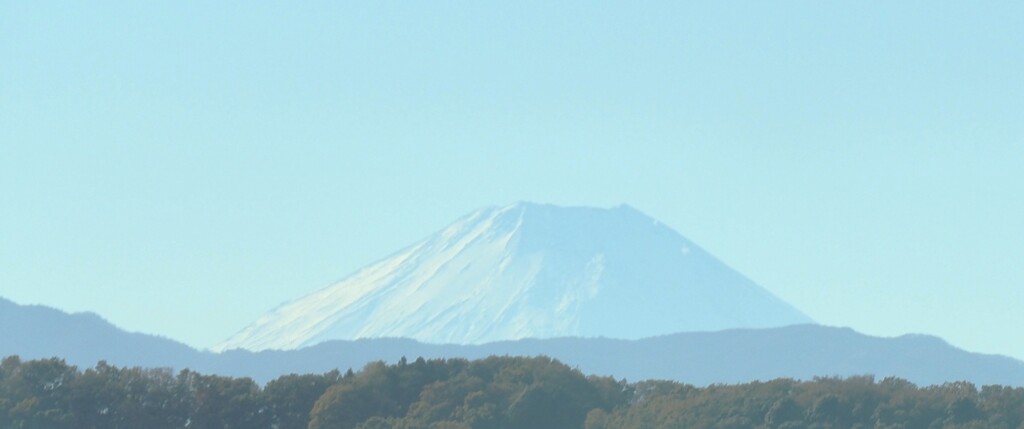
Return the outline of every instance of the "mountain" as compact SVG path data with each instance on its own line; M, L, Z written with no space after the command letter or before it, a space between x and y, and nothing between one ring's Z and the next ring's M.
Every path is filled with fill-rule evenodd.
M590 338L527 339L475 345L450 345L426 344L407 339L366 339L351 341L331 341L300 350L251 352L238 349L223 353L231 367L218 368L219 372L267 380L279 374L311 372L320 373L333 369L362 368L366 363L381 360L394 363L402 357L446 358L457 357L475 359L490 356L531 356L544 355L555 358L588 374L605 375L636 381L648 379L673 380L696 385L727 384L784 378L808 380L820 376L843 376L872 375L879 379L894 376L921 385L931 385L964 380L980 385L996 384L1024 387L1024 362L1002 356L971 353L954 347L936 337L923 335L906 335L894 338L866 336L850 329L810 325L795 325L780 328L727 330L715 332L681 333L637 340Z
M683 333L636 340L597 338L528 339L475 345L449 345L427 344L408 339L366 339L351 341L331 341L298 350L253 352L239 349L221 353L201 352L167 339L120 330L92 313L68 314L48 307L20 306L0 298L0 356L19 355L24 359L58 357L84 369L103 359L114 365L197 370L201 373L253 378L262 383L290 373L320 373L336 369L358 368L377 360L395 362L402 358L480 358L493 355L527 356L548 355L590 374L607 375L630 380L665 379L700 385L786 378L808 379L818 376L843 376L858 375L895 376L923 385L965 380L978 384L1024 385L1024 362L1004 357L971 353L952 347L938 338L920 335L885 338L866 336L849 329L807 325L762 329L743 329L714 332Z
M24 359L59 357L74 365L90 368L102 359L119 366L167 367L180 368L197 366L202 361L202 354L186 345L164 338L143 334L125 332L93 313L69 314L49 307L19 305L0 297L0 357L17 354Z
M708 331L735 328L758 328L810 323L810 319L668 227L628 206L604 209L519 203L508 206L484 209L465 216L443 230L328 287L278 307L215 348L259 350L301 348L329 340L392 337L410 338L429 343L475 344L525 338L547 338L571 336L635 339L684 331Z

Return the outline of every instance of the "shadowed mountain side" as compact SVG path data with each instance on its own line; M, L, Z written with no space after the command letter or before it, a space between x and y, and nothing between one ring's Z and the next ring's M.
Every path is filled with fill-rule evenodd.
M150 368L181 368L202 366L212 355L197 351L184 344L156 336L123 331L93 313L69 314L50 307L21 305L0 298L0 356L17 355L24 359L59 357L64 359L70 364L82 367L91 367L101 360L120 366L138 366Z
M286 373L323 372L332 369L360 368L367 362L378 360L393 362L405 355L408 359L449 357L480 358L492 355L548 355L590 374L607 375L630 380L655 379L675 380L698 385L744 382L777 378L811 379L816 376L846 376L872 374L880 378L894 375L924 386L965 379L980 385L991 384L1024 386L1024 363L1007 357L970 353L956 348L935 337L916 335L888 338L869 337L846 328L801 325L781 328L678 334L639 340L586 339L574 338L508 341L479 345L430 345L406 339L372 339L352 341L334 341L295 351L266 351L256 353L238 350L226 352L213 370L220 373L252 376L261 381Z
M350 341L333 341L298 350L254 352L235 350L219 354L197 351L181 343L149 335L124 332L93 314L68 314L51 308L19 305L0 299L0 356L19 354L23 359L61 357L71 364L86 368L103 359L114 365L181 369L190 368L203 373L251 377L262 383L288 373L322 373L333 369L362 368L366 363L378 360L395 362L404 355L409 359L451 357L475 359L493 355L551 356L588 374L607 375L630 380L655 379L674 380L692 384L735 383L784 377L806 379L816 376L842 376L872 374L878 377L896 376L922 385L964 380L980 384L1024 385L1024 363L1007 357L976 354L954 348L938 338L919 335L885 338L865 336L850 329L803 325L780 328L677 334L639 340L588 339L572 338L519 340L476 345L430 345L407 339L369 339Z

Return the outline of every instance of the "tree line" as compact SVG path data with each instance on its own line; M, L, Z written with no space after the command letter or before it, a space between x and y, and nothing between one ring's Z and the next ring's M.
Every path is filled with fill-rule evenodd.
M372 363L358 371L282 376L261 387L251 379L204 375L188 370L126 368L100 363L83 371L58 359L24 361L14 356L0 361L0 428L25 429L97 428L284 429L535 429L808 428L1024 428L1024 389L1001 386L978 387L966 382L920 387L895 377L876 381L873 377L819 378L808 381L785 379L734 385L695 386L667 381L628 382L607 377L588 376L551 358L497 357L471 361L463 359L401 360L396 364Z

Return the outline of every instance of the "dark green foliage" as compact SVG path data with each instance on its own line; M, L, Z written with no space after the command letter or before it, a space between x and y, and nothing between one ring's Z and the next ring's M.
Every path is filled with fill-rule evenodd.
M855 377L847 379L823 378L807 382L785 380L729 386L712 386L705 388L695 388L664 382L644 382L636 385L638 397L631 406L617 408L612 414L588 416L587 429L614 428L618 429L721 428L921 428L994 428L1015 429L1024 428L1024 389L998 386L986 386L979 392L972 384L959 382L921 388L900 379L887 379L877 383L870 377Z
M114 367L102 362L83 372L59 359L22 362L16 357L9 357L0 362L0 428L24 429L97 428L109 429L214 428L220 429L243 428L304 428L308 426L309 409L327 386L336 382L339 377L336 372L320 376L302 376L297 379L304 383L304 387L292 389L293 396L281 385L297 381L284 376L262 389L251 380L202 375L188 370L182 371L176 376L168 370Z
M74 418L70 406L69 395L61 393L69 391L77 373L74 368L66 365L63 360L55 359L21 362L17 357L5 358L0 365L0 379L3 383L0 392L0 404L5 404L7 408L5 413L0 414L0 421L13 428L74 428Z
M920 388L901 379L889 378L876 382L872 377L820 378L806 382L784 379L738 385L714 385L702 388L668 381L648 381L631 384L609 378L589 377L550 358L493 357L472 362L464 359L400 361L395 365L374 362L358 372L282 376L262 388L249 379L203 375L187 370L174 374L167 370L114 367L103 362L83 372L59 359L26 361L11 356L0 362L0 429L133 428L410 429L584 429L763 428L849 429L860 428L971 428L1024 429L1024 389L999 386L978 387L962 382Z
M379 363L368 365L363 371L329 389L312 410L310 429L463 427L474 428L564 428L581 427L588 412L596 408L611 410L617 404L608 398L615 398L623 386L596 378L588 379L579 372L549 358L492 358L472 362L460 359L424 361L420 359L411 364L401 362L393 367ZM601 392L609 388L613 392Z
M263 391L263 401L267 412L271 417L272 427L279 429L304 429L308 427L310 411L316 402L330 386L340 381L340 375L338 371L333 371L322 376L316 375L290 375L281 377L268 383Z

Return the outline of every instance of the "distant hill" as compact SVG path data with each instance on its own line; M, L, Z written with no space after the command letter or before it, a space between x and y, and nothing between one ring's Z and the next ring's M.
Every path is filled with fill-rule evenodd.
M809 317L736 271L667 226L627 205L607 209L521 203L485 209L467 215L435 234L357 272L335 284L285 304L264 315L215 349L295 349L333 340L399 337L440 344L477 344L526 338L605 337L635 339L678 332L710 331L733 328L766 328L814 322Z
M811 379L817 376L874 375L878 377L895 376L923 385L965 380L980 384L996 384L1024 386L1024 363L1007 357L972 353L958 349L935 337L920 335L907 335L896 338L882 338L863 335L850 329L807 325L789 327L697 333L683 333L630 341L626 340L570 338L508 341L479 345L429 345L406 339L374 339L350 341L334 341L295 351L266 351L256 353L238 350L225 353L226 360L236 367L264 371L250 374L262 379L289 372L322 372L335 367L359 369L365 362L379 360L394 362L401 357L463 357L472 359L495 355L550 356L590 374L609 375L634 381L646 379L675 380L697 385L744 382L780 378ZM224 367L217 370L230 372L232 368Z
M395 362L401 358L463 357L472 359L493 355L551 356L588 374L609 375L634 381L645 379L665 379L700 385L786 378L808 379L818 376L874 375L878 377L895 376L923 385L963 380L979 384L1024 385L1024 363L1007 357L971 353L956 348L935 337L916 335L888 338L866 336L850 329L805 325L776 328L676 334L638 340L626 340L569 338L509 341L477 345L430 345L407 339L381 339L329 342L299 350L251 352L237 349L219 354L198 351L172 340L120 330L94 314L69 314L41 306L22 306L0 299L0 356L16 354L28 359L58 356L79 367L90 367L101 359L120 366L191 368L205 373L252 377L262 383L288 373L320 373L335 369L360 368L372 360Z
M49 307L18 305L0 297L0 356L16 354L25 359L60 357L75 365L82 366L92 366L102 359L119 366L140 366L153 368L168 367L178 368L199 366L208 357L184 344L152 335L125 332L93 313L69 314Z

